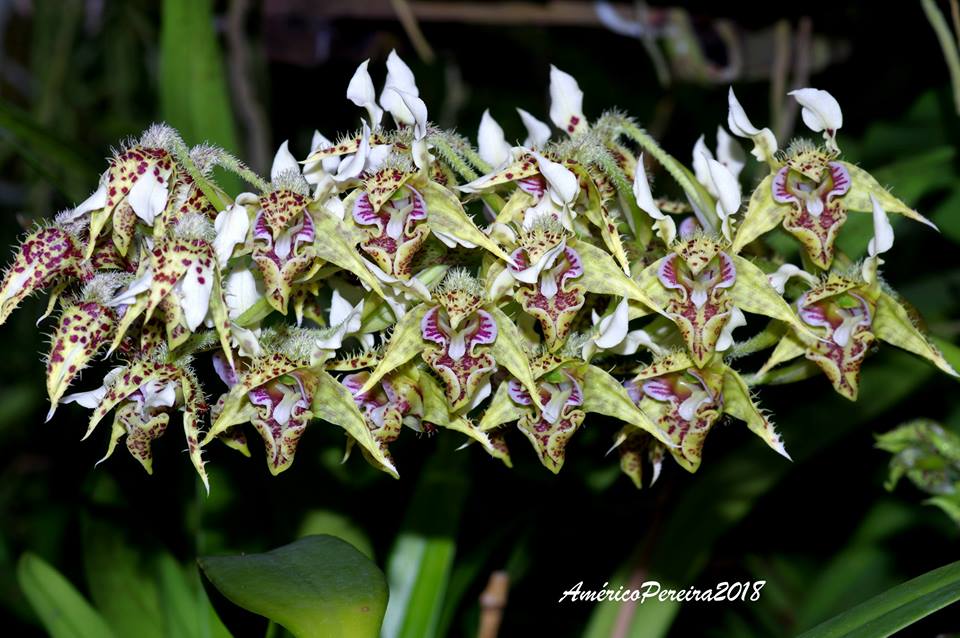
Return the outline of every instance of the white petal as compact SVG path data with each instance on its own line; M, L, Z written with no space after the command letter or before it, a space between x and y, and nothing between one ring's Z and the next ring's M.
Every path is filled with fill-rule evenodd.
M100 210L106 206L107 198L107 188L105 184L101 183L97 190L88 197L85 201L80 204L72 211L67 215L68 219L75 219L89 212Z
M642 152L637 159L634 180L632 189L638 206L653 219L658 220L664 219L665 216L656 204L652 195L645 169Z
M750 121L735 95L731 86L728 93L728 126L733 134L740 137L751 138L754 142L754 147L751 151L758 161L767 161L771 160L778 147L776 138L770 128L757 129Z
M419 93L414 74L407 64L402 60L395 50L392 50L388 56L386 64L388 72L384 88L390 87L398 89L403 92L418 96Z
M460 361L466 353L466 348L465 331L461 331L453 333L448 349L448 354L453 361Z
M376 96L372 80L367 69L370 60L364 60L357 68L348 86L346 97L357 106L367 109L370 119L370 126L376 128L379 124L383 113L376 104Z
M264 295L252 271L247 269L232 272L224 279L224 296L230 318L235 320L260 300Z
M398 125L408 125L414 127L415 138L420 139L426 135L426 125L428 113L424 101L415 94L403 91L398 88L387 86L383 91L380 98L380 105L389 112Z
M176 398L176 385L172 382L161 382L150 380L140 388L143 395L143 408L173 407Z
M241 356L248 357L253 357L260 356L262 352L257 336L257 332L237 325L233 324L231 328L231 332L232 340L238 348L238 352Z
M297 174L301 173L299 164L291 152L289 151L288 140L285 140L278 149L273 160L270 176L271 176L271 181L275 181L281 174L293 172Z
M230 258L235 247L245 242L249 228L249 219L247 209L243 206L235 204L218 213L214 224L216 233L213 244L220 267L224 268Z
M279 387L284 396L274 409L272 416L277 423L282 426L287 425L294 409L301 398L300 394L287 386L280 383Z
M523 109L516 108L527 131L527 136L522 145L528 148L541 148L549 142L550 134L550 127Z
M718 126L717 133L717 150L716 157L719 162L728 168L735 177L739 177L745 165L745 154L741 146L736 141L722 126Z
M331 299L331 303L329 315L329 326L338 326L346 322L354 310L354 306L347 300L342 295L337 289L333 289Z
M333 178L339 182L346 181L357 177L364 169L370 149L369 142L370 128L365 122L361 135L361 140L357 151L352 155L343 159L339 165L337 174Z
M559 289L554 272L548 271L540 275L540 293L547 299L551 299L556 296Z
M509 160L511 147L507 142L502 128L490 114L488 110L484 110L478 131L478 148L480 156L484 161L493 167L501 166Z
M68 394L60 399L60 404L77 403L83 407L91 409L97 408L102 402L107 392L106 386L102 386L93 390Z
M714 189L718 197L717 208L717 214L721 219L725 219L735 214L740 207L742 194L740 185L736 177L721 163L713 159L707 159L709 180L707 184Z
M810 129L816 132L825 131L835 131L842 127L843 121L841 109L836 99L827 91L811 88L802 88L790 92L789 95L793 96L802 107L801 115L804 122Z
M182 295L180 303L185 321L191 332L195 331L207 315L213 283L213 269L198 266L189 268L179 284L180 290ZM198 267L201 272L197 272Z
M541 272L552 267L558 257L565 249L565 241L561 241L558 245L544 252L537 261L521 271L515 272L511 271L513 278L524 283L532 284L536 283L539 279Z
M152 225L156 216L165 209L168 198L167 174L161 174L160 179L148 172L140 176L131 188L128 197L128 201L137 216L148 225Z
M894 242L894 232L888 217L877 199L871 193L870 197L873 209L873 214L874 236L869 242L868 247L868 252L872 258L891 249Z
M128 285L126 289L122 291L112 299L105 304L110 307L114 307L122 305L129 305L133 303L138 295L146 291L151 287L153 276L152 269L148 266L143 274Z
M787 282L794 276L799 276L805 280L812 284L816 284L818 279L793 264L785 263L779 267L777 271L768 275L768 280L772 287L781 295L784 293Z
M596 345L602 349L607 349L615 347L622 342L626 338L628 330L628 303L626 299L622 299L618 304L613 314L601 319L599 326L600 331L596 339Z
M693 153L692 157L695 176L698 181L709 189L709 170L707 162L710 159L714 159L714 155L706 145L704 135L701 135L697 140L693 149ZM711 192L715 198L717 193Z
M579 193L579 182L575 174L561 164L552 161L537 153L533 153L541 173L547 181L551 191L557 198L560 204L571 204Z
M571 135L587 126L582 110L583 94L574 78L568 74L551 65L550 76L550 89L551 105L549 115L552 122L559 128Z
M728 126L733 134L742 137L752 137L760 134L760 130L755 127L749 119L742 106L737 99L731 86L728 92Z
M746 319L742 311L734 305L731 310L730 318L725 325L717 341L715 348L716 352L723 352L727 350L732 346L734 342L732 332L737 328L747 325Z

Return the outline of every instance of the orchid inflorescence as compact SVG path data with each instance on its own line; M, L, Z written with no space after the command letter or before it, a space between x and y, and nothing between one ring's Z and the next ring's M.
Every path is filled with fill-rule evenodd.
M485 111L475 149L464 137L431 126L411 70L392 52L379 100L364 61L349 83L347 98L367 112L358 131L332 142L316 132L307 159L298 162L285 141L276 154L268 183L219 147L187 147L173 129L157 124L115 153L92 196L25 237L0 287L0 322L33 291L52 291L45 318L57 312L46 368L51 417L60 403L77 403L94 411L86 435L111 411L115 413L106 458L121 440L148 472L152 469L151 442L165 432L173 412L180 411L190 459L206 484L203 451L216 439L248 456L248 424L263 440L270 472L289 468L306 425L318 421L339 425L371 465L398 475L388 447L406 427L428 435L440 428L455 430L509 466L507 434L513 422L551 472L561 470L568 442L591 412L607 416L620 426L611 436L623 471L639 486L649 464L655 481L667 452L690 473L698 469L707 432L726 414L741 421L778 453L788 456L768 414L756 404L751 387L770 379L803 378L792 359L820 368L840 395L855 400L861 363L879 340L905 349L956 375L877 272L894 240L888 212L933 225L879 185L867 172L843 160L837 142L842 110L829 92L808 88L794 91L807 127L823 134L823 144L799 139L781 151L771 130L754 126L730 89L727 131L719 127L715 153L701 136L694 147L692 171L670 156L627 116L612 111L589 123L582 110L583 95L573 77L551 67L549 118L562 137L525 110L518 112L529 134L521 145L510 146L497 122ZM849 212L872 213L875 236L859 265L834 247ZM770 168L743 206L740 174L747 161L733 136L753 141L752 156ZM779 225L803 247L800 267L780 260L762 239ZM96 389L65 394L84 368L104 352L116 362ZM656 162L676 181L686 201L654 197L645 167ZM259 191L228 195L211 179L214 167L236 172ZM210 403L194 368L206 354L223 383ZM773 347L769 360L755 374L743 375L731 366L736 358ZM749 317L766 325L747 340L733 338Z

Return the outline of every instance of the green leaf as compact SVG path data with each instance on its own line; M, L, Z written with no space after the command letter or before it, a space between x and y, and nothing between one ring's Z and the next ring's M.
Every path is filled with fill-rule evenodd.
M103 618L72 585L57 570L42 559L31 553L25 553L19 560L17 571L19 585L47 631L54 638L107 638L115 636Z
M216 36L211 0L164 0L160 41L160 85L161 113L164 120L179 131L187 144L197 144L207 141L233 152L239 150L227 82L220 49ZM229 192L236 192L240 186L239 179L229 176L220 183Z
M388 592L385 577L376 565L351 545L333 536L317 535L306 537L266 553L200 558L198 563L211 583L232 602L243 608L266 617L283 626L298 638L341 637L346 638L378 636L387 601Z
M136 636L144 638L163 637L163 617L157 585L148 567L134 548L129 544L118 526L95 520L85 519L82 525L85 573L92 601L113 629L123 636Z
M186 638L230 638L231 634L219 619L204 591L196 567L186 568L175 560L171 555L165 553L157 556L157 579L159 588L165 635Z
M391 599L383 627L383 638L432 638L436 636L456 552L456 536L463 507L470 485L466 470L467 455L456 454L449 438L438 449L425 468L416 488L406 519L388 560L388 574L390 585ZM436 507L442 502L443 508Z
M877 638L890 635L926 616L960 599L960 560L932 571L880 594L802 634L800 638L864 637Z

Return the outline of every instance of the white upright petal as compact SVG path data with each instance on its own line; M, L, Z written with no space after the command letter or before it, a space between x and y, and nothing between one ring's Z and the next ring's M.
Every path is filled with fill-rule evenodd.
M391 50L386 63L388 72L384 88L391 87L398 89L403 92L418 96L419 92L413 72L409 67L400 57L395 50Z
M548 125L535 117L523 109L516 108L527 131L527 136L523 142L523 146L529 148L542 148L546 145L550 138L550 129Z
M751 122L736 97L731 86L728 92L728 126L733 134L739 137L750 138L754 141L754 149L750 152L760 161L770 161L777 149L777 141L772 131L768 128L758 129Z
M717 214L722 219L726 219L736 213L740 209L742 195L741 187L736 177L721 163L713 159L707 159L709 181L704 185L716 192L717 200Z
M692 160L695 176L698 181L709 189L708 185L710 181L709 174L709 169L707 163L707 159L714 159L713 153L707 146L705 142L705 136L701 135L697 140L693 149ZM710 192L714 197L718 197L716 193Z
M350 156L345 158L340 162L337 173L334 177L334 181L341 182L358 177L363 170L367 162L367 157L370 151L369 139L370 133L370 127L364 122L359 146L357 151Z
M375 89L367 68L369 63L369 58L359 65L350 81L347 90L346 97L356 105L367 110L370 118L370 126L376 128L379 124L382 116L382 112L376 103L376 96Z
M836 141L836 133L843 123L842 112L837 100L827 91L811 88L793 90L789 94L793 96L802 107L801 116L807 127L816 132L823 131L823 136L826 141L826 145L830 150L839 151Z
M588 126L582 111L583 94L574 78L568 74L551 65L550 76L550 87L551 105L549 115L552 122L559 128L571 135Z
M717 131L717 146L716 159L722 164L728 168L735 177L739 177L745 165L745 154L741 146L736 141L722 126L718 126Z
M651 191L647 175L645 170L643 153L637 159L633 184L632 189L638 206L653 219L658 220L663 219L665 216L656 204Z
M759 134L760 130L753 125L736 97L732 87L730 87L728 93L728 126L733 134L742 137L751 137Z
M272 181L277 179L281 174L293 172L300 173L300 167L297 161L289 149L289 141L285 140L278 149L273 160L270 176Z
M876 197L870 194L873 210L872 210L874 230L874 237L869 241L868 248L868 253L872 258L891 249L894 242L894 234L892 226L886 213L881 206Z
M490 115L489 110L484 110L478 130L478 148L480 156L486 163L493 167L498 167L506 163L511 156L511 147L507 142L502 128L494 118Z
M132 281L129 285L106 304L109 307L115 307L132 304L138 295L150 289L152 284L153 276L152 269L148 266L140 277Z
M249 228L249 219L247 210L243 205L234 204L219 213L216 218L214 224L216 235L213 241L213 245L220 267L224 268L231 256L236 245L243 243L246 239Z
M128 201L135 214L148 225L152 225L156 216L160 214L166 207L168 196L168 173L164 173L157 177L148 172L139 177L130 190L128 197Z
M423 100L415 94L403 91L397 87L387 86L381 94L380 104L393 118L398 125L406 125L414 127L415 138L420 139L426 135L427 108Z
M552 161L537 153L533 153L541 173L546 180L552 193L561 204L569 204L573 202L579 193L579 182L575 174L561 164Z

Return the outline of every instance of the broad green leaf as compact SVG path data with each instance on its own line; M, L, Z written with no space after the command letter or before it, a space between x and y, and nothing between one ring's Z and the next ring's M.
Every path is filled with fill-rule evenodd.
M351 545L333 536L318 535L304 537L292 543L262 554L202 557L198 561L206 577L230 601L247 610L264 616L283 626L298 638L374 638L378 636L388 597L387 585L383 574L375 564Z
M936 611L960 599L960 560L929 572L895 587L833 618L802 634L799 638L879 638L891 635Z
M59 573L56 569L34 554L26 553L20 558L17 568L17 576L20 587L47 631L54 638L108 638L115 635L102 617L73 586L70 582Z

